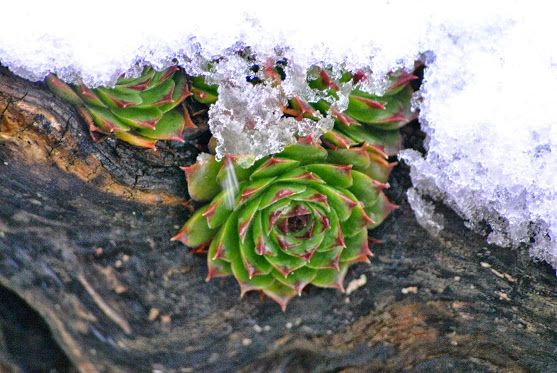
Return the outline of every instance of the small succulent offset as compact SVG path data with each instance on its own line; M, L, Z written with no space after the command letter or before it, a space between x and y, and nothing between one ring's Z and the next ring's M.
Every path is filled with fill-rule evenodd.
M151 67L146 67L138 78L119 78L114 88L102 87L91 89L83 85L68 85L52 74L47 77L46 82L50 89L57 95L73 104L89 126L89 131L95 140L95 133L110 134L130 144L145 148L155 148L156 140L168 140L183 141L182 137L183 129L196 127L191 120L187 109L182 106L183 101L192 94L184 73L177 66L172 66L162 71L156 71Z
M233 275L240 285L242 295L250 290L259 290L278 303L284 311L291 297L298 296L309 283L321 287L343 289L343 280L349 266L357 262L367 262L372 253L369 248L368 229L379 225L395 206L390 203L382 191L387 185L374 179L369 167L351 164L347 158L343 164L339 164L339 154L333 155L319 144L309 139L300 139L299 143L287 146L281 153L261 159L248 169L239 167L232 156L219 161L209 154L203 155L195 165L184 167L191 199L209 203L195 212L173 239L193 248L208 248L208 280L221 276ZM378 148L378 155L384 154Z

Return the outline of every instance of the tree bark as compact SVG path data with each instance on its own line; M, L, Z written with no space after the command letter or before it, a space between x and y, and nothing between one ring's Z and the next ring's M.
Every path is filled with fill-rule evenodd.
M145 372L242 371L246 372L365 371L557 371L557 279L548 265L533 262L524 250L513 250L486 245L483 238L467 230L457 215L440 206L446 229L435 239L418 225L403 193L410 185L407 169L400 165L392 175L390 197L402 207L371 234L384 242L373 247L375 255L370 265L360 264L351 267L346 283L359 278L361 286L348 295L313 287L292 302L284 313L271 301L250 293L240 300L238 287L232 277L205 282L206 268L204 255L192 255L187 248L168 240L188 218L188 209L181 205L187 198L183 174L177 167L193 163L207 132L195 130L185 144L162 144L156 152L137 149L109 138L94 144L76 111L50 93L42 84L29 83L0 68L0 284L18 296L40 315L75 369L81 372ZM6 348L6 323L0 325L0 368L22 370L21 358ZM407 141L416 145L417 127L416 123L405 131ZM203 130L205 123L202 115L194 118Z

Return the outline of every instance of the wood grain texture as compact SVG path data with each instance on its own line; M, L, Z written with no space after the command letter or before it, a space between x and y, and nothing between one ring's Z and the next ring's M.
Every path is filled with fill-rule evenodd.
M180 202L187 199L181 166L194 162L202 135L198 131L183 145L162 145L158 152L140 150L110 139L93 144L75 111L39 85L24 81L0 69L0 283L18 295L44 319L57 343L80 372L148 372L239 371L250 372L475 371L496 372L557 371L557 280L549 266L532 262L525 252L488 246L483 239L467 230L457 216L440 206L447 226L440 237L434 239L417 224L403 194L409 186L408 171L400 166L391 179L390 197L402 207L371 235L384 241L373 248L375 255L371 265L357 264L350 269L346 283L365 274L367 282L348 296L329 290L311 288L292 302L284 314L275 303L250 293L240 300L238 287L232 278L217 279L205 284L205 258L169 240L189 215ZM2 343L5 334L0 333L0 366L14 366L14 361ZM405 130L407 139L416 144L416 125Z

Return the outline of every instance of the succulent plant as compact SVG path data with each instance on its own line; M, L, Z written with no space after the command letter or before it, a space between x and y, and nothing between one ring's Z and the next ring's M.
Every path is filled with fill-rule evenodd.
M343 290L343 280L349 266L357 262L367 262L371 252L369 248L368 229L379 225L395 206L390 203L382 190L388 185L371 177L369 164L354 162L340 153L332 153L317 143L306 138L295 144L287 146L281 153L261 159L248 169L240 168L231 155L218 162L213 155L203 154L193 166L184 167L190 196L193 200L208 203L196 211L173 239L193 248L208 248L208 280L221 276L233 275L239 283L242 295L250 290L259 290L278 303L284 311L290 298L300 294L307 285ZM373 151L371 145L365 151Z
M303 98L295 97L290 100L289 107L284 111L288 114L298 118L312 118L315 111L319 111L323 115L332 114L335 119L335 125L333 129L325 134L323 139L330 147L350 149L361 144L376 145L381 146L388 155L395 155L401 148L401 138L398 129L416 118L416 113L411 110L411 99L414 91L409 83L418 77L404 71L399 71L388 76L385 90L381 96L365 92L357 88L350 90L348 106L343 112L336 110L330 103L323 99L316 102L306 102ZM350 82L356 84L368 78L361 72L353 73L345 72L338 80L334 80L326 69L319 69L318 77L309 81L309 85L313 90L324 91L326 95L336 98L341 84Z
M174 65L163 71L156 71L151 67L146 67L138 78L119 78L114 88L102 87L91 89L83 85L68 85L52 74L48 76L46 80L47 84L54 93L73 104L89 126L89 131L95 140L95 133L110 134L126 142L136 146L147 148L155 148L156 140L168 140L183 141L182 136L184 128L196 128L190 118L187 110L180 105L191 93L185 74Z

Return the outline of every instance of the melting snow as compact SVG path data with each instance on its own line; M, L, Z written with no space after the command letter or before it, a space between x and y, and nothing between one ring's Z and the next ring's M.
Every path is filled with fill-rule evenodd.
M113 83L121 73L137 74L146 63L161 69L176 61L191 75L203 74L220 84L220 100L210 110L210 125L219 141L220 151L241 153L257 157L279 150L293 139L294 134L326 130L332 123L322 120L318 129L281 118L278 109L288 95L310 96L304 78L314 65L327 65L337 69L362 69L375 73L365 89L380 92L384 74L393 69L410 68L416 59L426 59L427 67L419 104L421 124L427 135L425 158L413 151L406 151L401 157L411 166L414 189L408 195L423 224L436 232L443 227L423 196L444 201L468 221L471 228L487 233L491 242L502 245L529 244L531 255L557 266L557 96L554 91L557 80L557 27L547 1L533 5L519 1L443 3L432 1L400 1L329 4L284 0L271 7L259 1L244 1L210 5L200 2L169 1L159 7L99 0L85 12L60 1L13 1L3 6L2 30L0 34L0 63L29 80L41 80L52 71L67 81L81 81L91 86ZM253 87L244 82L248 64L239 60L235 51L249 46L255 62L263 64L270 59L288 58L288 79L280 89L265 86ZM341 96L336 107L345 106L345 97ZM220 57L219 65L210 64L216 57Z

